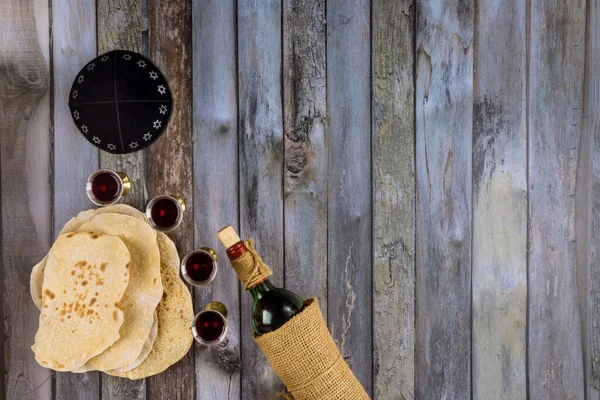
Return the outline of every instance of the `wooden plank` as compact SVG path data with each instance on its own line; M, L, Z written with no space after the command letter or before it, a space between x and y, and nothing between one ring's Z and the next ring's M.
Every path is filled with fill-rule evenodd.
M374 275L373 279L374 373L374 399L401 398L414 399L415 302L414 293L415 266L414 219L415 196L414 126L414 78L413 67L414 59L413 46L414 10L412 1L377 0L373 2L372 84L373 90L373 141Z
M217 241L216 232L228 224L238 225L238 158L236 46L236 14L235 1L214 0L205 2L193 2L192 20L193 26L193 85L194 157L194 235L196 247L209 246L217 252L219 264L218 277L209 286L195 289L195 303L198 311L211 301L222 301L228 309L228 332L233 341L237 338L238 345L232 344L233 353L239 355L240 321L240 294L237 276L230 266L224 249ZM239 360L233 360L223 368L213 358L210 350L195 343L196 371L196 398L210 400L237 400L241 399ZM242 312L250 314L250 310L245 308ZM249 336L251 332L245 331L244 335Z
M50 176L51 170L50 104L49 99L49 3L37 0L29 1L12 0L4 3L0 11L0 125L3 138L0 142L1 206L2 265L0 269L0 279L3 288L0 300L0 314L3 324L0 340L3 344L0 354L0 397L10 399L50 399L52 395L52 371L43 368L36 363L30 348L38 325L39 313L29 297L29 274L32 266L42 258L50 246L52 225Z
M285 286L304 298L313 297L318 298L323 315L327 318L327 164L328 159L325 126L327 113L326 102L326 15L324 0L285 0L283 4L283 76L285 168L284 172L285 266Z
M527 397L526 380L527 251L527 195L526 82L526 5L523 1L484 0L477 7L474 48L473 124L473 174L472 325L473 399L523 399Z
M192 128L191 97L192 80L191 73L191 2L174 0L153 0L148 2L149 57L166 76L173 96L173 110L166 132L148 151L148 174L147 179L148 193L150 197L162 194L175 194L181 197L188 205L182 224L170 237L175 241L180 254L190 251L194 247L192 232L194 213L192 194L192 153L191 132ZM195 393L194 378L194 360L192 350L184 358L161 374L148 378L148 396L153 399L192 399Z
M55 236L67 221L79 212L94 206L87 197L84 189L87 177L98 167L98 151L81 135L73 122L68 105L69 92L76 75L85 64L96 56L96 11L95 2L83 0L53 0L53 28L54 104L54 229ZM89 400L100 398L100 375L97 371L83 374L63 373L56 373L56 398Z
M531 5L529 88L529 142L528 146L529 168L529 275L528 352L529 395L533 398L561 398L584 399L584 385L581 320L578 305L575 257L575 196L578 146L582 130L582 121L585 41L585 1L574 1L567 4L560 1L542 1L534 0Z
M471 187L472 127L473 3L469 1L426 1L418 0L417 13L416 145L417 176L416 237L416 398L469 398L471 393L471 311Z
M600 330L600 254L596 244L600 242L600 74L597 66L600 62L600 2L596 0L588 2L587 9L585 79L583 88L584 92L584 126L580 145L577 172L576 205L577 253L577 277L580 307L582 319L586 392L586 400L596 400L600 398Z
M97 0L97 42L98 54L102 54L112 50L120 49L141 52L141 0ZM144 185L145 169L143 152L138 152L126 155L116 155L103 151L99 151L100 167L123 172L129 176L132 182L132 190L123 198L123 202L142 210L145 202L145 190ZM132 381L122 378L107 375L103 375L101 381L102 399L144 399L146 395L146 387L145 380Z
M372 392L372 261L371 174L370 66L370 2L365 0L332 0L327 3L327 107L329 115L329 160L328 189L329 193L328 216L328 252L329 256L328 287L328 322L331 332L347 362L368 393Z
M141 6L142 0L97 0L97 16L98 54L102 54L112 50L126 50L141 52L142 48L142 17ZM145 179L146 172L145 167L145 152L141 151L125 155L117 155L100 150L100 167L125 172L131 180L132 188L122 201L139 209L143 209L147 200L146 196ZM107 377L110 382L119 378Z
M237 6L238 41L239 123L240 228L241 238L255 238L258 252L273 270L272 280L275 285L284 286L283 229L283 138L281 71L281 5L279 0L239 0ZM251 322L252 298L249 293L243 293L241 299L242 376L241 392L247 400L274 398L278 392L283 390L282 384L253 340Z

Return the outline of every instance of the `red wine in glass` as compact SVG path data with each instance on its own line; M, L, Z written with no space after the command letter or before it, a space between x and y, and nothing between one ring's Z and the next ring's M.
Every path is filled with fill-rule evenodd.
M181 222L185 208L185 204L182 199L176 196L168 195L164 195L153 198L148 204L146 210L146 216L149 223L154 229L164 232L168 232L176 228Z
M198 286L206 285L213 281L217 273L217 256L213 249L206 247L205 247L192 251L183 258L181 265L181 273L184 279L190 284Z
M208 304L206 308L195 316L193 323L192 330L193 335L198 342L206 346L214 346L225 340L228 326L226 318L227 312L225 306L219 302L213 302Z
M124 195L128 193L131 184L129 178L123 173L117 172L110 170L102 169L95 172L89 176L86 186L86 192L91 201L100 206L104 206L114 204Z

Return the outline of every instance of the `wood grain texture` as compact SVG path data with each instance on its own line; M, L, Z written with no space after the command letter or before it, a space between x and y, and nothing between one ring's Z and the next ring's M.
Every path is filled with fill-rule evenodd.
M415 306L414 297L415 262L414 223L415 192L414 129L414 97L413 48L414 10L412 1L378 0L373 2L372 84L373 96L372 114L373 132L373 212L374 274L373 278L374 374L374 399L414 399Z
M29 274L32 266L42 258L50 245L52 224L50 179L51 173L50 156L51 152L49 86L49 13L48 2L12 0L4 3L0 9L0 123L2 135L0 143L0 159L2 200L1 204L2 262L0 277L2 284L1 315L3 323L0 339L3 344L0 354L0 398L15 399L50 399L52 395L52 371L43 368L36 363L31 349L38 324L39 313L31 301L29 294Z
M54 223L53 227L55 236L67 221L79 212L94 206L87 197L85 190L85 183L89 175L98 168L98 150L81 135L73 122L68 106L69 91L78 71L90 60L96 56L96 11L95 2L84 0L56 0L52 2L53 24L54 107ZM58 399L91 400L100 398L100 376L98 372L90 372L83 374L57 373L55 394Z
M327 318L327 143L325 135L326 119L326 16L324 0L285 0L283 4L283 76L285 169L284 174L285 268L285 287L305 298L317 296L324 318Z
M281 5L279 0L239 0L237 4L238 50L239 122L240 231L241 237L255 239L258 252L273 271L272 281L277 286L283 286L284 281L283 230L283 168L284 148L282 115L281 60ZM249 293L242 293L241 304L242 377L241 392L244 398L249 400L274 398L278 392L283 390L282 384L252 338L251 312L253 299Z
M471 179L473 95L472 91L473 39L473 2L453 0L449 2L441 1L417 1L417 16L416 143L417 183L416 229L416 398L469 398L471 394L471 323Z
M193 249L194 243L192 234L194 217L192 186L192 112L191 105L192 97L191 56L192 48L191 25L191 1L169 0L150 0L148 4L148 17L149 57L163 73L167 79L173 96L173 110L166 131L156 143L147 150L148 169L147 182L149 197L165 194L174 194L182 198L188 206L181 225L170 236L175 242L181 255ZM161 374L148 378L148 396L152 399L189 399L195 396L194 352L190 350L184 358Z
M371 190L370 47L371 42L369 1L359 0L350 1L332 0L327 3L327 96L329 149L328 258L328 322L330 330L347 362L368 393L372 393L372 297Z
M237 400L241 398L239 349L240 327L240 292L237 276L230 266L225 250L218 242L215 233L228 224L238 226L238 143L236 47L236 22L235 1L212 0L205 2L194 2L192 14L193 30L193 85L194 157L194 235L196 247L208 246L217 252L219 265L218 276L209 286L195 289L195 304L198 312L210 301L221 301L228 309L228 334L233 341L231 345L238 357L221 366L208 348L195 344L196 368L196 398L210 400Z
M527 397L526 380L527 249L527 154L526 109L526 3L519 1L484 0L477 6L474 47L473 119L473 175L472 324L473 399L523 399Z
M580 308L582 319L586 392L586 398L590 400L600 399L600 252L597 245L600 241L600 72L597 67L600 62L600 1L592 0L587 4L586 65L586 74L584 84L584 127L580 144L577 171L576 206L577 250L577 276Z
M97 40L98 55L117 49L141 52L142 48L142 15L141 6L142 0L97 0ZM124 155L113 154L103 151L99 151L100 167L123 172L128 175L132 183L131 191L123 197L122 202L133 206L139 209L143 209L146 203L145 158L145 152L141 151ZM110 382L119 378L106 376Z
M141 0L97 0L97 41L98 55L117 49L140 52L142 43L141 18ZM143 209L145 201L145 179L145 168L143 151L124 155L116 155L103 151L99 151L100 167L126 173L132 181L132 188L122 201L139 209ZM102 399L144 399L146 395L146 385L145 380L132 381L127 379L107 375L103 375L101 381Z
M535 398L561 398L584 399L581 319L579 312L575 258L575 200L578 147L582 130L585 38L585 2L535 1L531 5L529 117L529 234L530 246L529 259L528 368L530 397Z

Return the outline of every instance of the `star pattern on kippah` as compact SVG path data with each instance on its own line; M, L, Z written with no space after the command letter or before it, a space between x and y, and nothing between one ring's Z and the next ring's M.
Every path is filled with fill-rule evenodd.
M100 56L86 64L76 75L70 93L69 105L73 120L78 129L92 144L105 151L112 153L128 153L145 148L161 136L168 122L167 117L171 111L172 103L171 92L161 73L153 63L140 54L121 51L114 51ZM121 140L125 143L116 142L113 137L106 136L102 129L96 129L96 124L102 124L103 119L95 114L94 94L90 92L96 80L108 74L113 75L113 68L122 68L126 73L122 76L133 73L137 85L150 85L147 96L158 104L152 104L151 107L159 106L146 115L146 132L128 128L129 133L123 133ZM118 59L120 55L123 60L133 62L119 64ZM148 76L154 82L143 82ZM139 71L140 68L148 71L148 75L144 75L144 71ZM152 86L156 87L157 92L151 92ZM107 68L101 64L108 62ZM112 61L117 63L111 68ZM143 113L138 116L143 118ZM155 118L153 122L151 118Z

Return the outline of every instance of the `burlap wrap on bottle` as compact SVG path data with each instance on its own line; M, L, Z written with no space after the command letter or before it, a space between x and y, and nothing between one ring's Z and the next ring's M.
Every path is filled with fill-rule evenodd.
M344 360L328 330L319 308L318 301L314 298L305 301L303 310L275 331L253 337L288 390L295 400L358 400L369 399L369 397ZM247 291L271 275L272 271L263 261L256 251L252 239L245 242L248 251L230 263Z
M313 298L305 301L303 310L277 330L260 336L255 336L255 340L295 400L322 400L369 399L369 397L344 360L328 330L327 326L320 311L317 299Z

